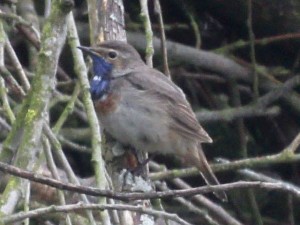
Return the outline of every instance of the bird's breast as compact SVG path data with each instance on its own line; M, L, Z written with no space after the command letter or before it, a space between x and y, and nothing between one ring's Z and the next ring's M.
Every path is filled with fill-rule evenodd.
M120 96L116 94L110 93L109 93L105 95L100 99L94 102L95 108L98 113L103 116L108 115L106 114L112 113L116 110L120 101Z

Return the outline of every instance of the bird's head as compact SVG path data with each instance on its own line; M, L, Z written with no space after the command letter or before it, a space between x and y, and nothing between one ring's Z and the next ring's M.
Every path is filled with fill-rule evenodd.
M124 42L118 41L106 41L94 47L89 47L79 46L78 48L84 52L91 56L93 63L93 70L94 76L91 82L91 87L90 91L94 100L100 99L109 91L110 85L111 80L121 77L131 72L143 62L140 57L137 51L130 45Z
M93 71L95 75L100 75L104 73L109 73L112 79L122 76L129 73L142 64L144 64L139 54L135 49L135 48L128 44L124 42L120 41L106 41L94 47L89 47L79 46L78 48L90 55L93 61Z

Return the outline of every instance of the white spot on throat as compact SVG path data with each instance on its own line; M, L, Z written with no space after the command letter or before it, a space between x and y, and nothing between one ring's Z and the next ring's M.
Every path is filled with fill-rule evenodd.
M100 99L100 101L105 101L107 99L108 95L109 94L104 94Z
M93 79L93 81L101 81L102 79L102 77L100 76L94 76Z

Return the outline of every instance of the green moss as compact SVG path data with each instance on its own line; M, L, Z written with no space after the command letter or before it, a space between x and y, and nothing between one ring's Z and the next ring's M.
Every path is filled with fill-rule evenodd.
M37 115L37 114L36 110L30 109L29 109L26 114L25 119L25 124L29 124L32 123L32 122Z
M19 186L20 188L20 178L14 177L12 177L7 184L7 185L0 199L0 206L1 204L0 212L0 218L7 215L4 214L6 213L2 211L2 208L5 208L6 204L10 204L10 198L15 198L15 196L12 196L13 192L15 192L19 191L18 188Z
M18 185L20 183L15 180L17 179L10 179L6 187L9 188L16 188ZM5 192L4 191L3 195L7 194Z

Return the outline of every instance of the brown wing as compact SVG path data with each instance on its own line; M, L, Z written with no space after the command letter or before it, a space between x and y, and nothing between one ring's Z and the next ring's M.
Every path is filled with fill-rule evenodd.
M188 103L184 98L181 103L173 104L169 106L170 114L173 119L173 121L170 125L171 128L177 130L184 137L190 139L198 139L199 142L207 142L211 144L212 140L207 133L198 122L196 118L194 113Z
M199 142L212 142L212 140L207 133L198 122L195 115L185 97L181 89L177 86L170 80L164 75L160 72L154 69L146 67L139 68L138 72L134 72L125 77L133 86L139 89L148 91L148 93L157 98L165 102L171 119L170 128L175 130L179 132L183 137L190 139L198 139Z

